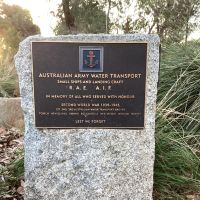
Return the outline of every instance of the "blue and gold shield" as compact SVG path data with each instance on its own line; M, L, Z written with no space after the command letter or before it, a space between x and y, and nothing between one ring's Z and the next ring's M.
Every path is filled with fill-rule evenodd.
M84 46L80 46L79 49L79 71L82 72L103 72L103 47L97 46L98 47Z

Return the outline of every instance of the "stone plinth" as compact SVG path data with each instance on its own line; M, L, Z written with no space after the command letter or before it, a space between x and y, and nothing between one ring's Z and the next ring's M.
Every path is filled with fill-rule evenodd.
M155 123L156 98L159 64L159 38L155 35L134 34L132 35L72 35L47 38L36 36L30 37L23 41L15 58L16 65L19 77L22 102L22 108L24 112L25 124L25 200L73 200L77 199L82 200L106 200L110 199L117 200L151 200L153 187L153 170L155 154L155 143L154 139ZM147 67L146 94L145 117L145 129L139 130L117 129L36 129L34 123L34 112L31 51L31 41L90 41L113 42L118 41L129 42L131 41L148 43Z

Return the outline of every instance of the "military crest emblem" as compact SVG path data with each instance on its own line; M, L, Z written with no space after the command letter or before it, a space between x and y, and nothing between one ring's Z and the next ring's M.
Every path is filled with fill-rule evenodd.
M79 48L79 71L82 72L103 72L103 47L97 46L98 47L84 46L85 47L81 46Z

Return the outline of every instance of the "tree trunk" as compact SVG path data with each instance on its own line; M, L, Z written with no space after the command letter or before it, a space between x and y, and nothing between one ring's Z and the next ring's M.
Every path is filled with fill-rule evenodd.
M151 34L152 31L156 23L155 24L155 19L152 25L151 25L149 29L148 34Z
M186 24L185 37L185 45L187 45L188 36L189 32L189 22L188 18Z
M108 31L109 27L108 29L109 25L109 18L111 6L111 0L108 0L108 8L106 16L106 33L109 33L109 29Z
M72 15L70 11L70 0L62 0L62 4L64 13L65 21L66 28L70 31L71 31L71 28L74 27L75 27L74 21L74 17Z
M188 11L188 12L186 20L186 24L185 37L185 45L187 45L187 43L189 32L189 20L192 15L192 13L194 10L194 4Z

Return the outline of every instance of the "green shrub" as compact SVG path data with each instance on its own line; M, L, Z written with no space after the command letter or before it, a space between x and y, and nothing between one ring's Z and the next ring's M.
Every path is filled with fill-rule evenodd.
M191 193L200 193L200 42L196 42L192 42L187 46L180 44L174 45L164 48L161 57L160 81L159 86L157 107L156 130L156 157L155 164L154 189L155 199L186 199L186 196Z

